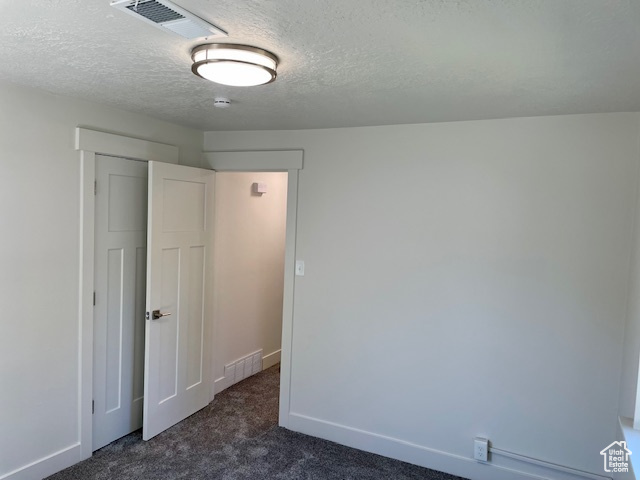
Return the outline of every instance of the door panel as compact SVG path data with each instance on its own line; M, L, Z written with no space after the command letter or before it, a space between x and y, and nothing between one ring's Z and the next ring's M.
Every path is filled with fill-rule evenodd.
M180 276L180 248L167 248L161 250L161 269L159 273L161 277L161 302L158 306L161 311L171 313L173 317L156 320L156 322L163 322L162 326L157 326L156 330L158 334L157 338L158 368L157 376L158 382L159 403L163 403L177 394L179 323L182 319L178 311Z
M106 328L106 374L105 413L110 413L119 409L121 405L122 376L123 372L122 366L123 356L123 339L126 320L125 315L123 271L124 248L108 249L107 253Z
M189 248L189 291L188 310L190 313L188 321L187 336L187 388L192 388L198 386L202 381L202 361L204 333L204 316L205 314L204 307L205 259L205 250L203 246L197 246Z
M93 450L100 448L142 426L144 319L146 268L147 163L116 158L96 156L95 271L94 283L96 292L94 315L94 387Z
M149 161L149 203L147 293L147 311L150 315L146 322L144 417L143 438L147 440L206 406L210 400L211 382L210 364L211 352L211 295L206 295L211 285L214 197L214 171ZM151 313L158 309L164 316L153 320Z

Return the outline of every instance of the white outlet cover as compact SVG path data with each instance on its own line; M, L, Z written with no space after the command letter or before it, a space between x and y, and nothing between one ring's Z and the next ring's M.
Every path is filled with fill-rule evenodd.
M296 276L304 276L305 272L305 265L304 261L300 260L297 260L295 266L295 272Z
M480 462L488 462L488 456L489 448L488 439L480 437L476 437L474 440L474 459Z

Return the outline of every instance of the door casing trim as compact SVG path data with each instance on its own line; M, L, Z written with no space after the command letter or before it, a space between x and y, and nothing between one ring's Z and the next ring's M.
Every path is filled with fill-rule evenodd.
M241 151L209 152L203 153L203 164L208 165L216 171L227 172L251 171L256 172L273 171L288 172L287 208L286 217L285 252L281 354L280 388L279 407L279 425L288 429L290 422L291 385L294 315L295 270L299 172L303 167L304 151L298 150Z

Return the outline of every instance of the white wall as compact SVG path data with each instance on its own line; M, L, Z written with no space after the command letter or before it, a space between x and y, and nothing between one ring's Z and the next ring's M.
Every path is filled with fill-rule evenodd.
M224 379L224 366L260 349L269 361L277 360L281 344L287 185L287 173L246 173L218 172L216 177L215 278L215 311L214 370L217 392L232 384L234 379ZM267 183L268 192L260 196L252 193L252 185L255 181Z
M206 133L205 150L304 148L305 168L300 172L297 257L306 261L306 277L296 277L291 410L297 428L345 441L345 426L361 448L373 449L375 434L390 456L403 457L411 445L446 452L439 466L459 471L471 452L471 437L483 433L497 446L553 462L602 473L599 453L615 436L638 166L639 114L607 114L313 131ZM199 166L203 133L135 114L0 83L0 228L2 240L0 288L3 310L0 323L0 477L74 445L78 440L78 308L79 154L73 150L74 127L82 126L180 146L180 163ZM437 453L420 449L425 458L414 462L436 465ZM622 414L631 404L623 387Z
M640 350L640 196L639 198L636 212L633 257L632 256L629 286L626 327L624 341L624 354L620 393L620 415L625 417L634 418L635 414L636 393L638 384L638 369Z
M8 84L0 84L0 230L2 234L0 260L0 295L2 307L0 324L0 478L33 462L36 467L18 473L11 478L35 478L69 462L77 455L72 447L79 441L79 408L78 404L79 360L78 283L79 277L79 199L80 170L79 152L74 150L75 126L81 126L180 146L180 163L199 166L202 148L202 132L174 125L142 116L86 102L78 101ZM43 464L37 462L66 449L67 453Z
M294 311L290 424L293 428L426 465L477 478L515 478L515 474L471 463L472 437L484 434L498 447L540 459L602 474L600 450L616 438L618 398L638 172L639 114L619 113L417 125L302 131L205 133L205 150L304 148L304 167L299 176L297 258L306 261L306 277L296 277ZM510 462L511 469L534 471L524 463ZM495 456L493 464L509 464Z

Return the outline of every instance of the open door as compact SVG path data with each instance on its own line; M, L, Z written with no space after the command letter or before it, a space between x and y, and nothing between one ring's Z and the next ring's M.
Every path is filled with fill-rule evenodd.
M147 303L144 386L143 439L148 440L206 406L210 400L211 384L211 330L212 326L211 287L214 197L214 171L157 162L149 162L147 256Z

